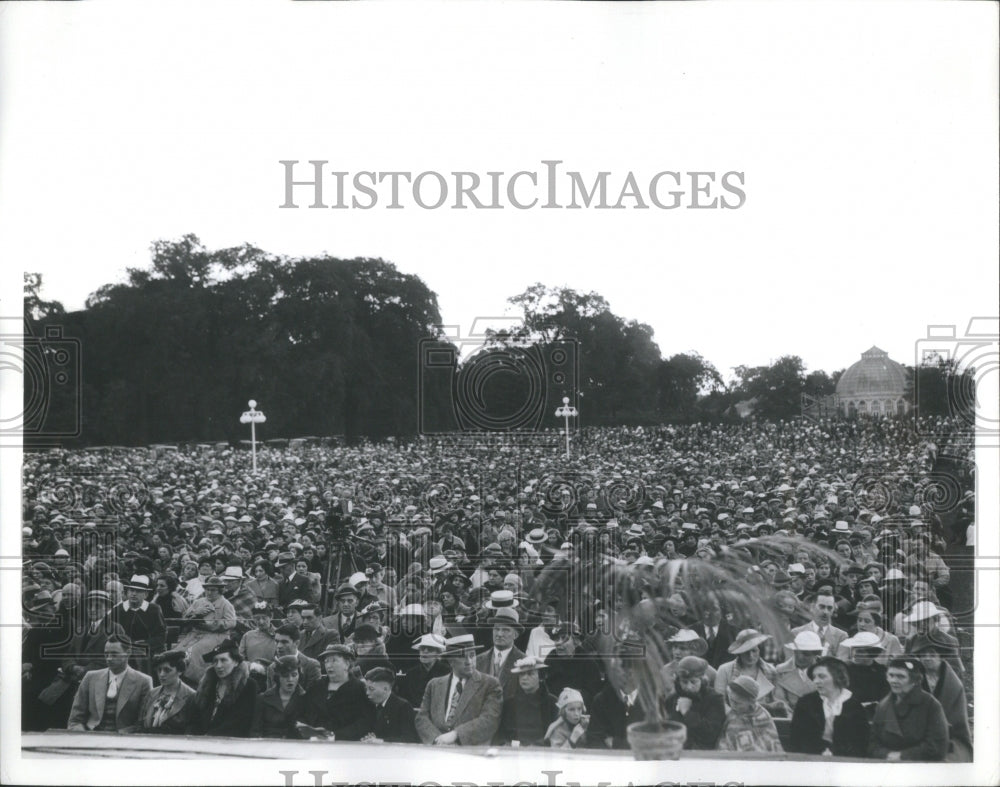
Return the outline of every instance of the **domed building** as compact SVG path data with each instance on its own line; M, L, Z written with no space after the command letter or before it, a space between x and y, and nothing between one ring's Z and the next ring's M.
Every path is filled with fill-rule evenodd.
M849 367L838 380L836 391L839 407L843 415L850 417L858 415L902 415L909 412L910 406L907 396L908 369L889 358L886 352L874 346L861 354L861 360Z

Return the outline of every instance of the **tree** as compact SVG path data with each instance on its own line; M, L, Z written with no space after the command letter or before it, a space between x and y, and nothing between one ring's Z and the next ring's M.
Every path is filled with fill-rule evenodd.
M38 321L49 317L63 315L65 311L62 303L55 301L48 301L41 298L41 292L43 285L43 277L41 273L34 273L24 272L24 312L25 318L31 321Z
M756 416L767 419L788 419L797 415L801 408L801 398L805 385L804 364L799 356L783 356L768 366L751 367L740 366L734 369L737 379L736 389L742 398L747 399L753 398L757 400L754 410Z
M718 391L724 387L722 379L715 367L696 352L675 354L668 359L660 362L657 372L658 410L667 420L690 422L698 419L698 396Z

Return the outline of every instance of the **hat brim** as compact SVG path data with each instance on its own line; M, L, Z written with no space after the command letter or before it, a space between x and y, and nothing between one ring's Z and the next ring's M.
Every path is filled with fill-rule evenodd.
M459 648L445 649L441 654L443 658L461 655L467 651L472 650L478 653L484 652L489 649L489 646L477 644L470 644Z
M521 674L529 672L535 672L543 670L548 669L548 665L542 664L535 665L525 669L520 669L516 667L512 668L510 671L511 674Z
M670 646L676 646L678 645L690 647L696 647L698 656L704 655L708 649L708 644L706 640L700 636L695 639L685 640L668 640L667 644Z
M770 638L769 635L762 634L753 637L740 644L734 643L728 647L729 654L738 655L748 651L758 646Z

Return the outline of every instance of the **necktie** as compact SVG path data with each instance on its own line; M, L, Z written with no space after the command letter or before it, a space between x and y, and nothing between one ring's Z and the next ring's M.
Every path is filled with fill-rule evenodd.
M494 676L499 676L501 670L502 656L501 652L497 651L495 656L494 667Z
M118 692L118 687L116 679L113 673L109 673L109 683L107 693L106 695L107 699L116 699Z
M453 726L455 717L457 712L457 708L462 691L463 685L463 681L459 680L456 685L455 690L453 694L452 699L446 718L446 726L450 730Z

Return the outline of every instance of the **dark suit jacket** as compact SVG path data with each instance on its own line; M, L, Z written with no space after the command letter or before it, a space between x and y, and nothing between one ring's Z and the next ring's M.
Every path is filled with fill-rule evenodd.
M428 670L422 664L418 663L408 669L403 678L397 681L397 686L400 696L410 703L414 708L418 708L421 704L426 687L431 679L450 675L451 671L446 663L439 660Z
M420 740L415 727L415 710L408 702L392 692L383 707L376 708L374 717L370 731L378 738L388 743L418 743Z
M339 644L341 640L339 635L336 631L332 631L320 625L315 631L311 632L307 630L303 629L298 646L299 652L303 653L313 659L318 660L322 652L328 645Z
M310 710L308 723L314 726L320 726L334 733L336 740L358 741L371 729L374 717L374 708L367 698L364 683L352 677L335 692L329 693L327 681L320 681L308 689Z
M84 632L75 634L72 638L65 656L64 667L81 667L88 671L102 669L106 664L104 656L104 648L108 638L112 634L123 640L125 636L125 632L119 624L113 622L110 617L104 617L100 623L95 633L91 633L89 625Z
M160 685L150 692L142 706L140 716L142 732L147 733L174 734L187 734L190 722L195 691L181 681L172 704L158 727L152 727L156 701L160 699L163 689Z
M191 733L196 734L230 737L248 737L257 699L257 684L248 674L236 684L234 695L227 695L214 713L214 695L199 702L199 697L195 698L192 714ZM201 679L205 682L209 672ZM246 665L238 664L237 669Z
M458 703L453 728L458 734L458 743L462 745L483 745L490 741L498 729L502 712L503 692L496 678L475 671L466 681ZM433 679L428 683L416 721L417 731L423 743L431 744L437 736L450 730L446 724L448 699L452 675Z
M76 693L69 719L68 730L91 730L98 726L102 720L105 708L109 670L105 668L88 672L84 677ZM135 732L141 723L140 711L147 696L152 690L152 679L148 676L128 666L119 683L116 705L116 726L118 732Z
M795 705L791 724L788 751L821 755L826 746L822 738L825 722L821 697L816 691L802 696ZM836 756L867 757L869 730L867 714L858 699L853 696L843 703L841 714L834 720L831 752Z
M591 710L591 718L586 737L588 748L608 748L605 738L612 737L612 749L629 749L626 732L627 725L645 720L645 715L637 701L628 709L613 685L608 684L595 697Z
M309 601L311 597L311 585L310 580L305 576L297 573L292 576L290 581L284 578L278 583L278 602L283 610L288 604L297 599Z
M500 727L493 740L495 745L505 745L516 739L523 746L547 746L544 736L549 726L558 716L555 697L548 693L543 683L538 690L538 718L528 718L528 726L537 725L535 731L537 735L533 736L518 724L519 719L527 715L521 708L527 697L518 684L510 697L505 699L503 704ZM534 717L533 711L529 716Z
M493 647L477 657L476 669L483 674L497 678L503 691L504 699L509 698L513 693L517 685L517 676L511 673L516 661L523 658L526 654L514 645L503 664L499 675L494 675L493 670L495 653Z
M709 645L707 652L702 657L714 668L718 669L721 664L732 659L732 655L728 651L728 647L733 643L734 633L727 620L723 619L719 623L716 637ZM704 623L698 623L693 628L696 633L703 638L707 637Z

